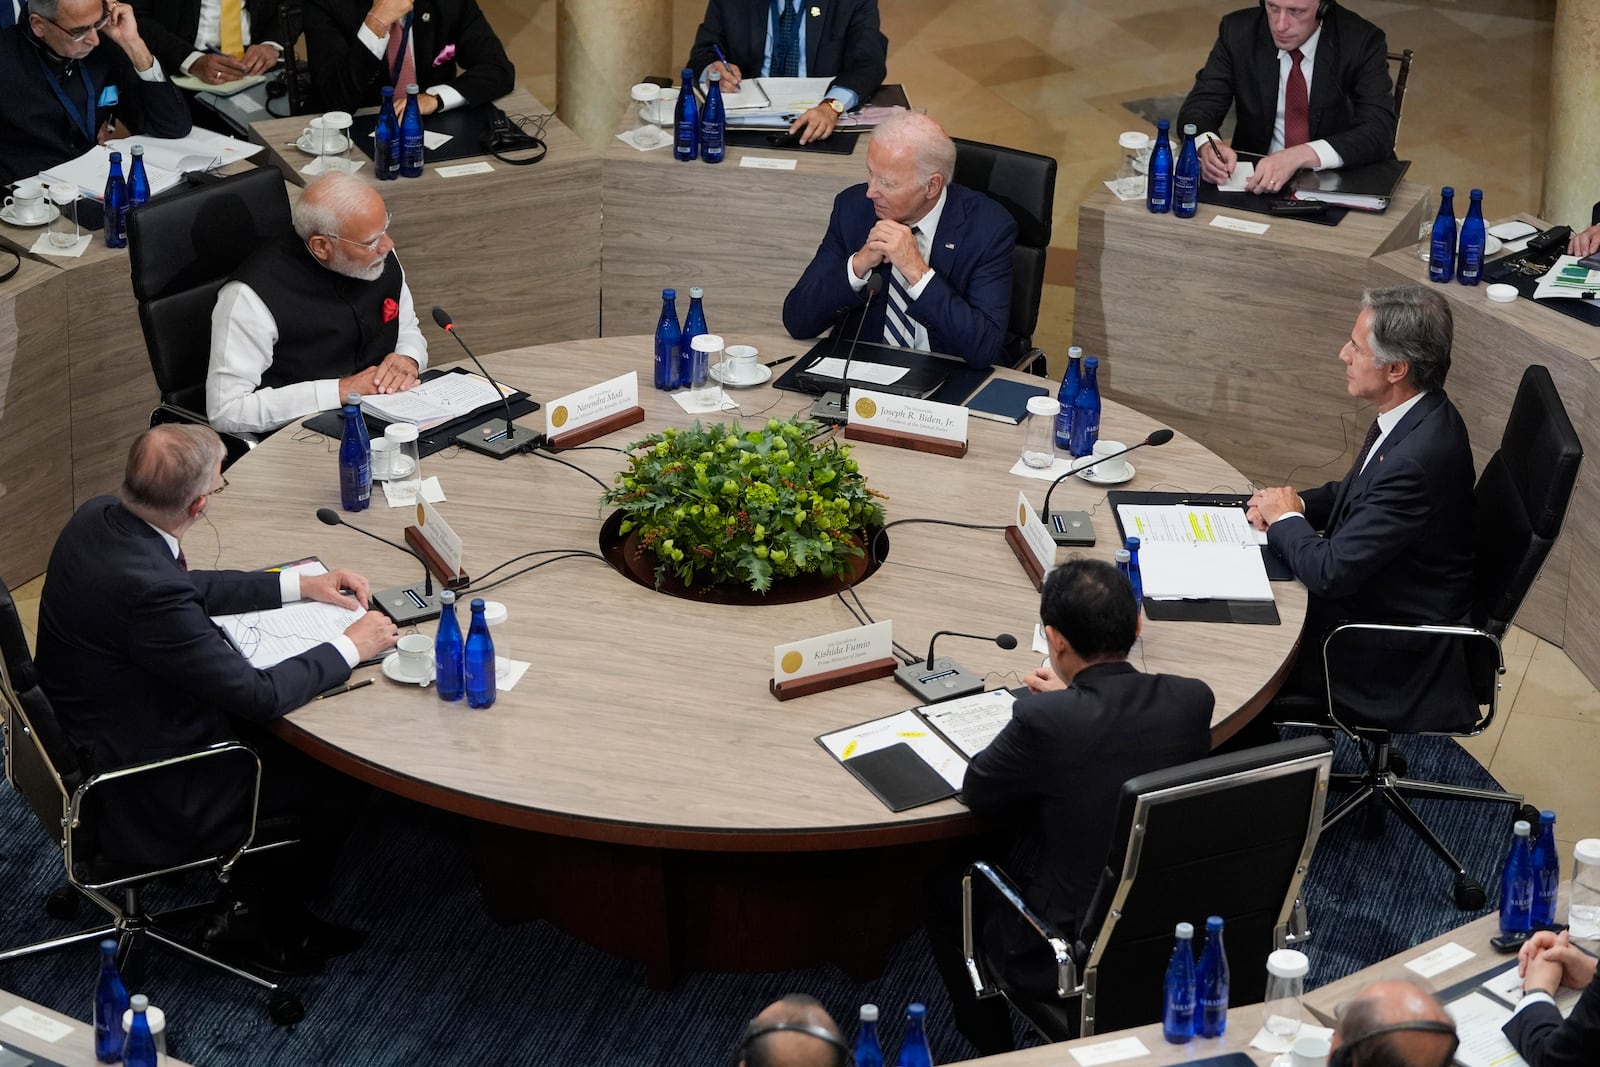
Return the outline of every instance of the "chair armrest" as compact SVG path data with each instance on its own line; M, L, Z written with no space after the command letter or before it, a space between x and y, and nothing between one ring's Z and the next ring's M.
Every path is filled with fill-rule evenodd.
M1057 996L1065 1000L1079 992L1075 960L1067 942L1053 931L1046 922L1032 912L1011 881L1000 870L980 860L969 867L962 881L962 935L965 964L976 995L980 998L995 996L1001 990L985 985L977 958L974 929L972 881L975 873L987 881L1050 949L1055 962L1057 974Z
M1486 643L1493 651L1496 676L1504 676L1506 670L1501 643L1495 635L1475 627L1450 625L1350 622L1339 624L1329 631L1323 642L1322 654L1329 715L1333 722L1348 733L1354 731L1341 720L1335 706L1330 653L1341 638L1358 633L1368 632L1404 634L1462 641L1478 640ZM1492 720L1497 708L1499 687L1498 682L1489 688L1488 714L1478 722L1477 731L1482 731Z

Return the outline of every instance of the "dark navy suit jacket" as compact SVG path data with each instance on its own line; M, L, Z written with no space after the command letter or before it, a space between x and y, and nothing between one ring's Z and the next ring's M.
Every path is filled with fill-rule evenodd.
M194 43L198 31L201 11L201 0L131 0L141 33L148 46L161 62L169 77L181 74L181 63L195 50ZM282 42L281 22L278 16L279 4L276 0L247 0L243 5L250 15L252 44L270 41Z
M1309 132L1312 140L1325 139L1349 167L1393 158L1398 121L1387 63L1387 46L1384 31L1351 12L1335 5L1323 22L1313 64L1309 102ZM1220 22L1217 40L1180 110L1175 131L1192 122L1202 131L1219 129L1231 105L1236 111L1236 127L1231 143L1236 150L1263 154L1268 152L1277 115L1279 60L1263 11L1257 6L1227 14Z
M1268 541L1311 592L1300 659L1314 658L1318 674L1324 631L1340 621L1458 624L1470 622L1473 573L1473 462L1466 427L1443 390L1426 393L1380 443L1363 471L1302 493L1306 518L1284 518L1268 528ZM1410 730L1459 728L1465 715L1475 716L1477 706L1466 688L1466 670L1459 646L1358 637L1359 662L1336 665L1336 699L1374 722L1401 709L1421 708L1419 719L1408 718Z
M854 91L863 101L881 85L886 73L887 38L880 32L877 0L805 0L801 8L805 21L806 69L809 77L832 77L833 83ZM688 62L696 77L717 59L713 46L720 45L728 60L746 77L759 76L766 45L771 5L768 0L709 0L705 17L698 30Z
M984 194L951 184L927 261L936 274L919 298L909 304L909 314L927 328L931 350L958 356L977 368L992 366L1001 355L1010 309L1015 221L1005 209ZM877 219L863 183L837 195L827 231L816 254L784 302L783 324L794 338L812 338L833 327L853 337L867 292L853 290L846 277L847 261L862 245ZM879 295L871 301L861 335L866 341L882 341L887 291L887 263L880 268Z
M1563 1021L1557 1008L1549 1004L1535 1004L1514 1015L1503 1027L1504 1033L1530 1067L1592 1067L1600 1062L1600 969L1583 992L1571 1015Z

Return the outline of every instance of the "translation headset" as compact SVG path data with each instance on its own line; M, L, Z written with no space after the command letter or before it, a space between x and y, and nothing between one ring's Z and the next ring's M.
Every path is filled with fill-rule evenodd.
M1448 1053L1439 1061L1441 1067L1445 1067L1453 1062L1456 1050L1459 1046L1459 1037L1454 1024L1431 1020L1416 1020L1408 1022L1378 1027L1345 1042L1331 1053L1326 1067L1351 1067L1356 1047L1375 1038L1388 1034L1404 1032L1422 1032L1448 1034L1452 1039Z
M849 1046L837 1035L819 1026L797 1022L782 1022L759 1024L752 1022L747 1028L739 1046L738 1053L741 1060L748 1059L748 1049L752 1042L776 1032L792 1032L805 1034L825 1042L832 1047L834 1054L834 1067L849 1067L853 1062L853 1055Z
M1316 17L1319 22L1325 20L1334 5L1334 0L1319 0L1318 6L1316 12ZM1265 13L1267 0L1260 0L1260 7Z
M499 160L510 165L523 166L537 163L545 157L548 148L541 138L528 133L517 125L500 108L489 104L490 119L484 141L485 150ZM508 157L506 153L530 151L534 153L526 156Z

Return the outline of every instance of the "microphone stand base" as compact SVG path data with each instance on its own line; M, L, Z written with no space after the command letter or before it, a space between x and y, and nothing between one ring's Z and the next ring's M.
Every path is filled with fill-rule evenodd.
M845 406L846 402L844 395L834 390L824 393L813 405L810 412L810 418L824 425L843 425L848 423L848 414Z
M418 582L413 584L376 591L370 598L371 606L389 616L399 628L438 618L441 613L437 590L431 595L425 595L426 583Z
M1081 511L1052 511L1045 518L1045 522L1055 543L1062 546L1091 547L1095 545L1096 541L1093 525L1088 513Z
M497 418L455 436L455 443L468 450L484 454L496 459L504 459L511 455L533 450L542 440L542 435L534 431L512 424L511 432L507 434L505 419Z
M924 658L895 670L896 680L915 695L921 704L931 704L984 691L983 679L969 672L949 657L936 657L931 670Z

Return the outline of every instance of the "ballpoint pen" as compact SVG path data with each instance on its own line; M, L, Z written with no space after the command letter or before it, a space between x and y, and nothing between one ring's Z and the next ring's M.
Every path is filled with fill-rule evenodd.
M342 687L329 690L318 695L314 699L319 700L347 693L373 684L373 679L369 677Z
M769 368L775 367L791 361L798 357L794 355L790 355L766 363L763 365Z

